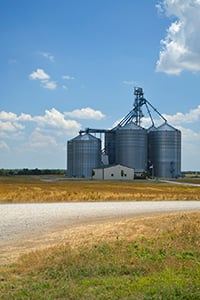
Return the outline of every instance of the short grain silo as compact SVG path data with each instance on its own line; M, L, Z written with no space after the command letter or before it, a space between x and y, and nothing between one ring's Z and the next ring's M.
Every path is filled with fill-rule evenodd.
M154 172L154 176L161 177L169 178L173 178L180 175L181 171L181 132L177 129L173 127L166 122L157 128L154 128L148 132L148 158L151 162L153 167Z
M146 170L147 162L147 130L139 126L132 122L130 122L125 125L117 130L116 131L116 163L119 164L132 168L134 168L136 172L142 172Z
M81 135L80 135L69 141L68 140L67 147L67 154L68 176L70 177L87 178L91 178L92 176L92 169L100 167L101 161L101 140L88 133L85 134Z

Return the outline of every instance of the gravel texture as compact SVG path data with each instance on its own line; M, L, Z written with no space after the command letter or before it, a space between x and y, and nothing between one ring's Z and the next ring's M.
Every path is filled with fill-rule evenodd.
M71 226L75 224L80 224L86 221L89 222L93 220L97 221L108 218L122 217L147 214L167 212L186 211L200 210L200 201L156 201L154 202L146 201L140 202L111 202L63 203L27 204L0 204L0 247L25 237L29 237L33 234L40 234L40 232L55 230L56 226Z

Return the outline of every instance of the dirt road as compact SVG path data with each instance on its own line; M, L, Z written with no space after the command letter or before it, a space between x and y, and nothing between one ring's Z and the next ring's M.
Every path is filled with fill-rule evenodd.
M91 202L85 203L81 202L77 203L62 203L28 204L4 204L0 205L0 262L4 262L13 254L19 253L28 248L32 249L43 244L45 246L53 244L53 239L58 232L61 237L61 231L77 226L87 224L101 223L109 219L113 219L143 215L162 213L166 212L189 211L200 210L200 201L161 201L147 202L144 201L140 202Z

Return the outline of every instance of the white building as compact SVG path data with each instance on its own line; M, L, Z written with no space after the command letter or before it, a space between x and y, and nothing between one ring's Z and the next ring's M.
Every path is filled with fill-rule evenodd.
M92 178L98 180L133 180L134 178L134 169L124 166L118 164L118 165L111 166L107 166L102 168L97 168L93 169L93 174Z

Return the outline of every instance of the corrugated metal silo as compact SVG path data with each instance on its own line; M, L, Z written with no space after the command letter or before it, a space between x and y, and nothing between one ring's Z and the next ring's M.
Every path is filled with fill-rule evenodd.
M172 178L175 177L181 173L181 132L177 129L173 127L166 122L156 129L149 130L148 137L148 159L152 162L154 169L154 175L158 177Z
M115 151L116 145L116 130L115 128L109 131L105 132L105 154L108 155L109 165L115 164L116 160L115 154L116 150Z
M73 175L73 140L69 140L67 143L67 175L70 177L74 176Z
M90 134L83 134L85 135L80 135L69 141L68 140L67 147L67 152L68 172L68 176L71 177L75 177L82 178L80 177L90 178L92 175L92 170L95 168L100 167L101 161L101 139L97 138Z
M124 165L131 168L134 168L136 172L141 172L146 170L147 164L147 130L133 123L128 123L116 131L116 163L119 164Z

